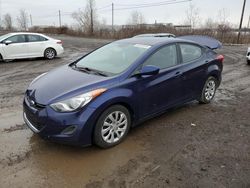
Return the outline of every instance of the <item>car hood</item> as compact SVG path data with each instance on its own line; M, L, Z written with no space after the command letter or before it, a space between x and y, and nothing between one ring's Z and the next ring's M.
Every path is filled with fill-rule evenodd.
M26 95L37 103L43 105L47 105L53 102L62 100L88 92L88 91L102 87L106 87L112 83L112 78L95 75L82 72L73 69L67 65L58 68L36 79L32 82L27 90Z

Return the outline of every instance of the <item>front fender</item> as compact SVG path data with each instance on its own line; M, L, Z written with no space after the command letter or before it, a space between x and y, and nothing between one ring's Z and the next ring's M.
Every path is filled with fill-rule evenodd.
M138 112L138 108L135 104L135 99L133 91L131 89L121 88L116 88L108 90L105 92L100 96L96 98L93 102L89 104L89 107L94 108L99 110L100 108L101 112L102 112L110 106L114 105L115 104L124 104L128 109L129 107L128 111L129 109L133 115L136 116Z
M132 126L133 126L136 120L133 118L137 117L138 109L135 104L133 100L134 99L132 90L128 89L117 88L115 89L111 89L105 92L100 96L98 97L87 106L87 108L94 109L95 109L93 113L89 118L84 127L84 128L81 133L80 139L81 139L80 143L83 142L88 145L92 144L92 140L95 126L96 123L101 114L109 107L116 104L120 104L126 106L130 111L132 116L132 120L134 120Z

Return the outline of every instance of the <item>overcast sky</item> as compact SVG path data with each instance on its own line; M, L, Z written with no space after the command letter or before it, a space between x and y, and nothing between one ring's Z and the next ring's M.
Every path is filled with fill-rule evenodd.
M75 23L71 16L71 13L85 6L87 0L39 0L41 1L33 0L0 0L1 4L1 16L9 12L15 19L20 9L25 9L28 13L32 15L33 21L33 25L58 25L58 10L60 9L62 13L62 20L63 24L71 25ZM240 17L242 8L243 0L192 0L192 2L199 10L201 21L209 17L215 20L217 19L218 11L222 9L225 9L228 16L228 20L234 24L238 24ZM166 23L182 24L186 15L186 10L188 9L190 2L183 2L183 3L164 5L152 7L132 9L142 12L147 23L154 23L154 21ZM111 24L111 4L113 1L115 9L121 8L128 4L130 5L162 2L165 0L158 0L154 1L150 0L112 0L96 0L96 8L102 8L98 10L99 19L101 20L106 19L107 24ZM115 10L115 24L119 25L126 24L129 16L132 10L127 9L125 10ZM250 0L247 1L243 26L247 24L250 13ZM179 0L171 0L174 1L181 1Z

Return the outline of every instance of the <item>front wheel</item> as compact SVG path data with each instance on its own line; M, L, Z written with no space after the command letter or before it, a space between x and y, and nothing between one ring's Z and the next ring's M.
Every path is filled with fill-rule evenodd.
M200 97L199 102L205 104L210 103L213 99L215 95L217 87L217 85L218 81L213 77L211 77L213 76L209 77L205 83L202 91L201 98Z
M131 118L128 109L123 106L119 105L114 105L105 110L101 115L98 120L94 131L94 141L96 145L102 148L109 148L114 146L118 144L123 141L123 140L126 136L130 128L131 122Z
M250 65L250 60L247 60L247 64Z
M52 48L47 48L44 53L44 57L47 59L51 60L55 58L56 56L56 51Z

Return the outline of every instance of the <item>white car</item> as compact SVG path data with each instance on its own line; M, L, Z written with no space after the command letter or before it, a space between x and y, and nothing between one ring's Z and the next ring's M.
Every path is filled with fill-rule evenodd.
M247 58L247 62L250 66L250 48L249 46L246 57Z
M18 59L29 58L44 57L48 59L52 59L58 56L64 52L64 51L61 40L57 40L42 34L34 33L26 33L28 32L23 33L19 32L20 33L11 33L4 35L0 36L0 60L9 60Z

